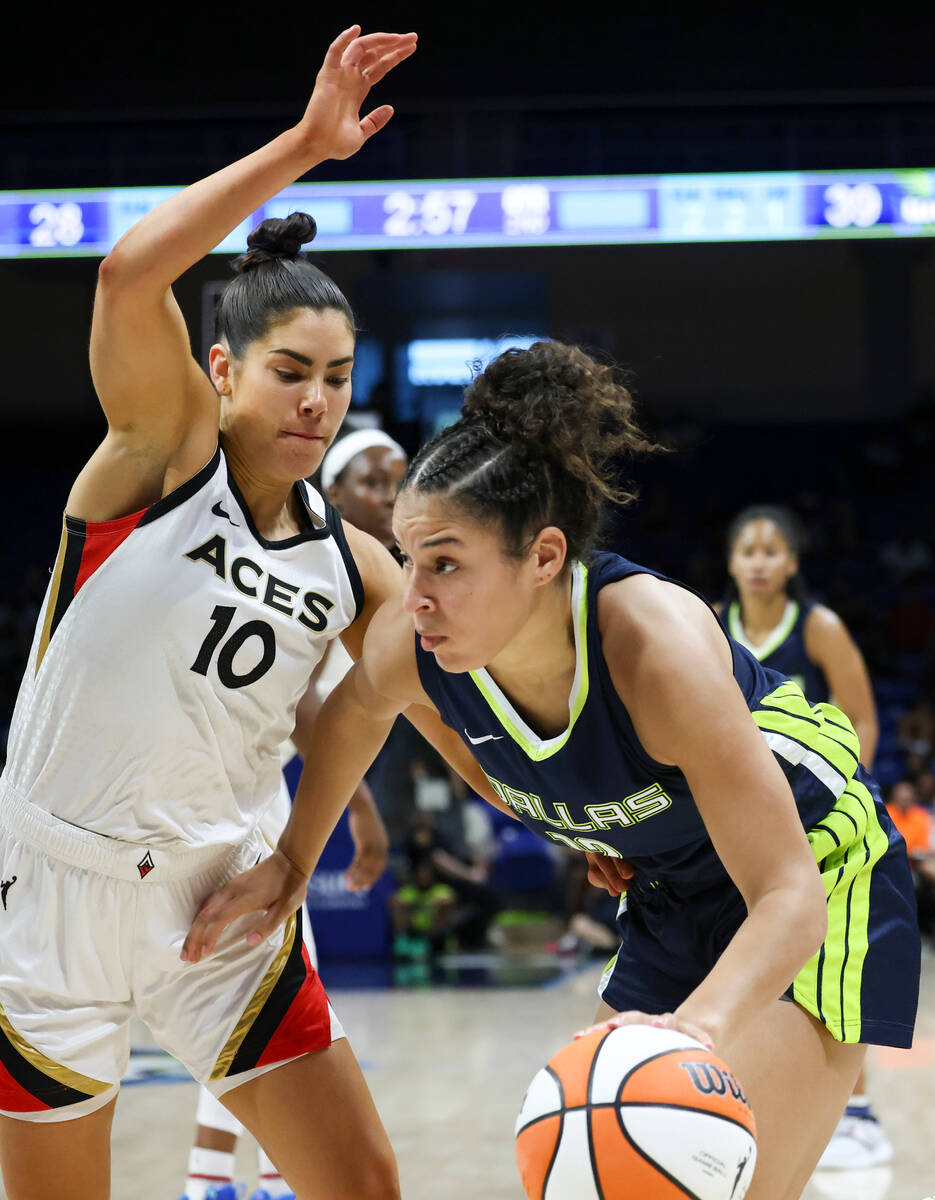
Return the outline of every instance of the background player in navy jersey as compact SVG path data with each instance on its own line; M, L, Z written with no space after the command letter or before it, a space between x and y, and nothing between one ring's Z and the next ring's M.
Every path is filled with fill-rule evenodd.
M430 703L471 748L502 802L541 836L591 853L613 883L620 858L635 869L621 921L622 946L602 981L600 1018L675 1026L715 1046L743 1081L757 1116L760 1150L749 1200L792 1200L800 1194L849 1097L868 1041L909 1046L917 1004L920 944L905 848L857 757L857 738L845 715L831 705L811 707L797 686L727 639L709 607L693 592L615 555L590 554L606 498L624 498L614 476L614 453L649 448L632 418L631 398L606 367L572 346L540 343L499 356L469 386L461 419L429 443L413 461L397 500L393 526L405 558L406 588L374 617L361 660L326 701L313 737L332 754L294 810L280 845L309 874L333 820L398 710L413 702ZM303 897L271 862L234 879L206 902L185 943L192 959L209 953L229 920L247 912L254 936L266 936Z
M777 505L754 505L744 509L729 524L727 536L728 571L733 587L723 606L716 606L730 635L748 649L764 666L777 670L795 680L812 703L830 699L849 717L859 738L862 765L872 771L879 730L871 683L863 656L840 617L830 609L808 599L798 568L803 538L797 518L788 510ZM864 1168L888 1162L893 1150L873 1111L862 1069L846 1111L820 1161L822 1168Z
M399 1194L395 1159L358 1065L302 945L300 913L270 940L233 938L209 963L179 961L185 931L205 894L265 855L278 859L284 877L305 883L301 868L264 844L256 825L280 786L280 750L313 666L336 636L356 655L373 612L402 585L398 566L380 543L347 526L304 479L317 469L347 410L355 342L354 317L339 288L298 253L315 229L305 214L260 226L220 302L209 379L195 360L171 284L275 194L325 158L347 158L391 119L389 106L359 115L370 87L415 50L416 35L361 34L353 25L330 46L302 120L263 148L168 199L130 230L101 264L91 336L91 374L108 423L106 435L70 490L61 545L14 711L0 793L0 868L18 884L6 905L0 973L0 1163L9 1200L105 1200L109 1193L109 1136L134 1014L253 1131L301 1198L386 1200ZM487 784L463 746L426 710L412 716L477 790Z
M381 430L367 428L344 436L334 441L321 464L321 489L344 519L391 550L395 543L392 528L392 505L409 461L401 446ZM196 1134L189 1158L184 1200L204 1200L211 1193L233 1185L236 1145L244 1126L202 1085L198 1100ZM349 802L349 826L354 842L354 858L348 872L348 884L355 889L371 887L384 871L388 858L388 837L368 784L362 781ZM319 688L324 680L326 693L345 672L352 662L339 641L332 641L316 670L314 679L297 707L291 749L308 758L308 741L320 706ZM257 1147L257 1171L260 1190L272 1199L292 1192L262 1147ZM269 841L276 842L288 816L288 803L274 813L275 820L264 822L264 833Z
M863 656L840 617L830 609L808 598L798 569L803 537L797 520L789 510L776 505L755 505L746 508L731 521L727 535L728 570L733 589L723 604L715 606L732 638L747 648L762 664L795 680L812 703L830 699L848 715L859 737L863 766L872 771L879 731L871 683Z

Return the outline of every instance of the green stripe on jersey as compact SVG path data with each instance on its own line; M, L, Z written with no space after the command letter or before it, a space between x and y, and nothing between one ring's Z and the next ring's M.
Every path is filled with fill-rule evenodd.
M850 719L838 708L827 701L815 706L810 705L799 685L789 680L758 702L761 707L773 708L820 726L823 734L845 747L854 757L859 759L859 740Z
M824 1023L837 1040L854 1043L863 1040L860 1002L863 972L867 953L872 869L888 850L888 835L879 823L872 795L863 783L852 779L832 811L815 828L808 831L808 837L821 868L828 904L828 931L823 947L798 973L793 984L793 998ZM848 840L826 852L830 837L823 826L851 830Z
M801 764L822 780L837 799L855 773L859 764L859 743L850 721L838 708L826 702L810 706L798 685L788 679L760 700L751 714L774 753L790 762Z

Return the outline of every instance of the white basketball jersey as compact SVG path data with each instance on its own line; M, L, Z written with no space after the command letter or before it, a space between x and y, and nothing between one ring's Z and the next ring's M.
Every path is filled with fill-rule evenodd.
M62 541L12 720L4 783L58 818L109 837L153 843L230 843L245 837L280 789L280 747L293 730L295 708L324 649L354 619L363 603L363 589L337 514L311 486L299 484L309 523L300 535L270 543L258 533L219 447L211 461L186 484L141 512L113 521L93 523L66 516Z

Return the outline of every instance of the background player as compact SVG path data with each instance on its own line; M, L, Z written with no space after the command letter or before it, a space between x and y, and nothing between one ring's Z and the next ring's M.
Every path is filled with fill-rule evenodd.
M730 524L727 537L728 569L734 590L722 608L722 619L730 635L748 649L763 665L795 679L812 703L830 699L849 717L859 737L862 765L872 771L879 730L872 688L864 658L840 617L830 609L808 599L798 566L803 540L798 521L789 510L779 506L755 505L742 510ZM818 1165L830 1168L862 1168L888 1162L893 1150L873 1111L862 1069L847 1109Z
M830 609L809 599L798 569L803 537L797 520L789 510L775 505L754 505L745 509L732 520L727 533L728 572L733 586L724 604L716 606L730 635L748 649L764 666L781 672L796 681L812 703L830 699L847 714L859 735L862 765L872 771L879 731L871 683L863 656L840 617Z
M440 434L413 460L393 518L406 566L406 592L383 607L368 634L363 657L325 704L312 741L335 751L294 809L282 841L285 853L311 871L326 827L401 707L429 700L472 749L501 799L544 838L629 861L635 870L622 920L623 944L602 982L602 1016L674 1025L715 1046L741 1077L757 1115L760 1153L749 1200L790 1200L800 1194L844 1106L869 1041L910 1044L918 991L919 939L904 846L857 757L857 739L846 717L832 706L810 708L798 687L725 638L708 606L688 590L613 555L588 555L607 498L623 494L613 481L612 454L648 448L632 419L631 398L605 367L571 346L543 343L498 357L469 387L461 421ZM254 937L274 929L302 893L284 886L274 866L262 863L208 899L185 942L188 955L200 960L230 920L248 912ZM790 1093L808 1100L789 1110Z
M392 507L409 459L400 445L379 429L363 429L339 438L327 452L320 468L321 489L343 518L390 549L395 543L392 528ZM233 1184L237 1141L244 1131L243 1125L203 1086L198 1099L196 1135L190 1154L184 1190L186 1200L204 1200L212 1192ZM389 839L366 781L360 783L349 803L349 824L356 852L348 873L348 884L355 890L372 886L386 868ZM326 694L353 662L338 640L330 643L314 674L313 681L297 707L295 728L283 756L285 764L297 751L304 760L308 757L308 741L320 704L319 694ZM260 1188L271 1198L289 1195L292 1191L263 1149L257 1146L257 1171ZM277 841L288 818L291 801L283 779L278 802L263 821L263 833L271 845ZM318 968L309 923L303 926L312 963Z
M235 938L208 964L179 963L178 949L197 903L224 879L267 853L254 827L280 786L279 748L292 729L295 706L327 642L340 635L355 654L374 609L400 586L398 567L377 542L347 527L303 480L317 468L348 407L354 344L354 317L338 288L297 253L314 229L305 216L261 226L221 302L208 379L194 360L171 284L277 192L323 159L348 157L392 117L387 105L359 117L370 87L415 50L416 35L361 34L354 25L330 46L303 119L267 146L170 198L131 229L101 264L91 337L91 370L109 430L70 491L62 543L14 712L0 794L0 865L18 889L7 897L0 979L4 1070L0 1075L0 1160L10 1200L104 1200L109 1191L109 1136L117 1091L127 1063L130 1017L140 1015L160 1043L212 1088L258 1138L301 1197L391 1197L399 1194L394 1158L365 1082L301 945L301 914L267 943ZM427 712L420 722L479 790L486 784L472 762ZM271 852L285 878L301 874L279 851Z

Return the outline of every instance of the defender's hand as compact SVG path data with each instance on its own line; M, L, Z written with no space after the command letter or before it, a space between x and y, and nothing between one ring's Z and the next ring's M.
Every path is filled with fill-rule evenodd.
M588 863L588 880L594 886L606 890L613 896L618 896L627 891L628 884L634 873L634 869L626 860L585 851L585 857Z
M183 961L196 962L213 951L223 931L236 919L250 913L257 914L244 939L251 945L258 945L302 905L305 899L308 879L278 850L254 867L232 879L208 897L202 904L185 939L180 957Z
M360 25L354 25L343 32L329 47L304 116L298 126L316 160L348 158L358 150L367 139L384 127L393 115L393 107L382 104L361 119L360 110L372 86L416 50L417 34L375 33L361 36Z

